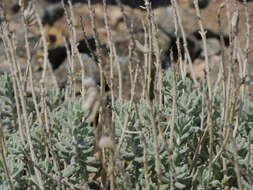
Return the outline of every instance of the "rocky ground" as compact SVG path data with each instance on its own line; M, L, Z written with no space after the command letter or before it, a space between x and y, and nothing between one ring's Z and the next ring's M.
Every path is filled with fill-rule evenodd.
M71 29L66 21L66 16L61 3L56 0L39 0L36 5L36 11L40 15L48 44L48 57L52 67L53 72L48 72L47 77L47 86L52 87L56 85L63 88L68 84L69 74L69 62L67 58L68 49L71 49L67 42L73 40ZM80 1L72 1L75 20L75 25L77 48L81 54L81 58L85 66L86 77L93 77L99 84L99 73L97 64L97 60L91 59L96 49L90 11L86 1L78 0ZM115 88L117 88L118 64L119 63L122 74L124 97L129 98L129 73L128 68L129 64L128 55L128 51L130 36L122 13L120 7L116 5L116 1L108 1L108 22L111 32L112 40L115 45L117 56L117 60L113 66L115 75ZM178 0L182 21L188 44L189 51L196 77L199 80L203 79L205 74L205 65L203 47L201 37L198 32L199 26L192 0ZM175 62L177 58L177 53L173 10L167 1L162 0L158 1L152 1L158 30L157 34L159 46L161 50L162 69L167 69L171 64L170 53L173 52ZM216 81L221 59L221 45L219 33L220 29L218 23L217 12L225 0L201 0L199 3L204 27L207 31L207 44L208 54L212 71L212 76ZM3 0L3 7L10 29L16 35L16 52L21 70L25 70L27 66L27 60L24 37L24 29L21 20L20 8L18 4L18 0ZM227 14L227 8L230 10L230 15L234 10L239 10L239 17L238 46L240 51L238 54L240 60L245 60L246 34L246 27L245 4L235 0L229 0L229 7L225 6L221 12L221 20L223 33L225 41L225 45L229 45L229 29L228 18L232 17ZM92 1L94 10L96 28L98 36L98 40L102 46L102 60L106 77L109 78L110 68L110 59L108 49L110 45L104 19L103 5L97 1ZM146 16L146 12L139 7L144 4L137 4L136 1L127 1L122 1L124 10L128 18L127 22L131 21L133 37L142 45L144 42L144 31L143 26L147 26ZM32 66L34 73L35 86L38 85L43 69L43 47L40 38L41 35L38 24L36 23L29 28L29 39L32 52ZM1 43L0 54L0 72L10 72L9 64L6 58L3 43ZM250 43L250 51L248 61L249 65L248 70L248 81L253 80L253 64L252 43ZM133 60L133 64L143 66L143 53L137 46ZM81 67L77 58L73 62L76 81L80 85ZM253 9L253 2L248 1L249 12L251 13ZM140 75L139 84L143 79L140 73L143 73L143 68L139 68ZM252 27L248 37L252 40ZM25 2L26 9L29 10L29 3Z

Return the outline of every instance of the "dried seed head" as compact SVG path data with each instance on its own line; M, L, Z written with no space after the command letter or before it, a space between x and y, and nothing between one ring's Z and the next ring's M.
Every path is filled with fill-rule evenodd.
M110 149L113 150L115 149L115 145L111 137L107 136L102 136L99 141L99 145L98 143L99 148L103 149L104 148Z
M91 108L94 104L99 98L99 91L95 81L93 78L89 77L89 78L84 79L83 84L86 92L84 93L86 94L85 97L83 104L83 109L87 110L91 109Z
M24 13L25 24L29 27L35 24L36 24L37 20L36 22L36 18L34 6L32 2L33 1L29 2L27 7L25 8Z
M87 90L89 87L96 87L97 86L95 80L93 78L89 77L89 78L84 79L84 85Z

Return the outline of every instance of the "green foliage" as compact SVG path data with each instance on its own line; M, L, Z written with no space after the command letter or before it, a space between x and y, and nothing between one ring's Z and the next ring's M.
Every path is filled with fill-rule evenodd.
M178 80L176 85L177 89L176 102L177 107L174 125L173 144L170 144L172 121L172 105L173 101L172 90L172 74L169 70L164 76L163 101L162 110L158 110L157 105L153 105L152 109L158 133L158 146L161 165L161 175L159 180L156 174L156 158L153 144L154 142L148 108L145 100L141 100L129 110L130 103L126 101L116 101L113 111L116 116L112 123L115 129L117 141L123 133L123 125L127 114L129 114L127 125L127 130L121 147L119 160L124 163L124 167L115 171L117 189L156 189L159 183L161 189L208 189L222 189L226 187L230 189L238 189L235 167L233 140L231 136L220 157L209 167L210 159L214 158L221 150L224 139L222 135L223 128L222 121L222 100L220 96L214 97L212 116L212 154L210 154L209 134L207 128L207 107L204 95L207 87L203 84L197 89L190 80ZM34 164L40 169L44 184L46 189L55 189L58 183L57 179L66 179L72 184L92 189L89 175L93 173L100 175L101 164L94 156L94 148L95 144L94 129L85 119L87 114L81 109L81 99L64 99L64 92L57 89L48 92L46 100L50 134L43 122L42 126L38 119L31 99L26 99L29 118L29 124L32 141L37 159L37 163L32 163L30 159L30 153L27 142L23 142L19 133L17 119L17 114L12 83L9 76L5 75L0 77L0 89L1 121L3 125L8 169L15 188L19 189L36 188ZM253 159L251 147L253 135L253 104L248 102L238 103L238 107L243 104L235 140L237 149L236 153L241 175L240 179L245 190L249 188L253 180ZM0 166L0 189L8 189L5 171ZM39 111L42 111L42 103L39 99ZM24 125L23 121L21 117L21 124ZM224 161L227 167L224 168ZM233 130L233 126L229 126ZM0 165L3 165L1 160Z

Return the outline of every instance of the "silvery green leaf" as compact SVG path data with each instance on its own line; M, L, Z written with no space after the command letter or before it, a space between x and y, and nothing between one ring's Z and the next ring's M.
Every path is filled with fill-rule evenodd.
M92 146L88 148L83 150L82 151L83 154L87 154L92 152L94 148L93 146Z
M175 187L179 189L183 189L187 186L181 183L177 182L176 181L175 186Z
M69 153L69 149L65 146L61 144L63 143L58 142L60 143L57 143L55 144L56 148L62 152Z
M177 179L182 179L188 175L185 173L183 173L176 176Z
M147 186L143 189L146 190L153 190L157 189L157 186L154 184L151 183L147 184Z
M160 186L160 190L168 190L169 189L169 185L165 184Z
M93 163L97 161L97 159L96 158L92 156L88 156L87 158L86 156L86 163Z
M170 182L170 181L169 177L163 176L161 176L161 179L162 183L167 184L171 183Z
M187 169L187 164L185 164L181 166L176 168L176 172L178 173L182 173L186 171Z
M67 169L66 167L62 172L63 177L68 177L74 174L75 170L76 172L76 167L73 165L69 165L68 167L67 165Z
M136 162L143 163L143 157L135 157L134 159Z
M86 167L88 172L97 172L98 170L98 169L92 166L88 165Z
M20 163L22 164L17 165L18 168L14 169L16 170L12 175L13 178L16 178L24 169L24 164Z
M214 180L210 183L214 186L217 186L221 183L217 180Z
M231 180L231 176L226 176L222 179L221 184L226 185L229 180L230 178Z

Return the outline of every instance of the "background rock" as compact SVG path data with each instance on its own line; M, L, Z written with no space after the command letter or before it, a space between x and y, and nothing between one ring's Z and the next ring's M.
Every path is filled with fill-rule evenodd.
M60 1L56 0L42 0L37 2L36 9L41 17L48 44L48 58L50 62L58 83L61 86L65 84L68 78L67 67L67 48L71 50L69 42L71 39L71 32L67 23L65 13ZM124 10L128 18L127 25L124 22L124 18L120 9L117 5L116 1L108 1L108 22L113 42L115 45L124 84L129 83L128 56L128 49L130 36L128 32L129 26L133 26L132 30L135 38L140 44L144 44L144 34L143 25L147 26L147 16L146 12L138 7L144 3L137 1L122 0ZM169 5L169 1L165 1L161 0L157 1L151 1L158 30L157 31L158 42L161 50L161 55L162 67L165 69L171 65L170 55L172 51L176 62L178 54L176 43L175 28L173 10ZM76 21L75 26L77 37L77 47L82 56L86 66L94 69L93 76L98 76L98 69L88 65L96 65L98 60L92 60L92 55L96 53L96 49L87 1L83 0L73 0L73 9ZM202 63L204 55L202 38L199 33L199 25L196 16L196 12L193 6L193 0L178 0L180 12L186 36L188 49L195 68L199 74L199 78L203 78L204 68ZM209 55L211 59L216 56L220 56L221 48L219 31L220 31L217 20L217 12L224 0L202 0L198 2L201 10L203 24L206 31L208 56ZM24 46L24 32L22 24L20 11L17 0L10 1L3 0L3 6L6 14L6 18L10 25L11 31L15 32L17 43L17 52L18 60L25 63L26 53ZM104 21L103 5L98 0L92 2L95 13L96 27L98 34L98 38L103 50L103 63L107 71L107 76L109 79L109 43ZM33 55L32 62L35 73L40 73L42 69L43 57L43 49L40 42L40 31L36 24L29 29L29 40ZM235 0L231 0L228 5L231 11L239 10L240 18L238 36L239 45L242 49L245 48L245 34L246 30L245 21L245 5ZM229 47L229 40L228 21L225 9L222 9L221 14L222 31L224 37L225 45ZM135 49L134 66L140 65L142 68L143 52ZM249 53L249 79L253 70L253 54ZM179 31L180 45L184 59L184 52L182 36ZM7 71L6 62L2 61L1 65L2 71ZM248 3L249 9L252 13L253 7L253 3ZM1 57L4 59L4 51L0 51ZM126 88L126 92L130 85L122 85ZM86 40L90 46L91 52L87 46ZM115 73L117 73L117 64L115 64ZM82 29L84 25L85 35ZM250 49L252 49L252 43L250 43ZM36 44L40 45L35 49ZM118 85L117 80L114 85ZM66 5L67 10L69 5ZM140 81L142 80L140 75Z

